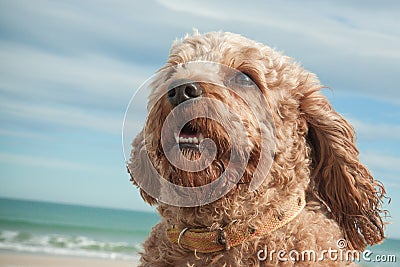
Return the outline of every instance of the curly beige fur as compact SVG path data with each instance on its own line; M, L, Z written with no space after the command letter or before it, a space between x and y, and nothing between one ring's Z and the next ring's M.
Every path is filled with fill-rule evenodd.
M321 251L337 248L337 240L344 238L348 243L347 249L362 251L366 246L382 242L384 238L384 224L381 218L381 203L385 193L383 185L376 181L357 158L358 152L354 144L354 128L334 110L328 101L320 92L322 86L315 75L307 71L287 57L269 47L233 33L213 32L205 34L196 33L174 43L166 66L160 70L158 79L154 82L148 105L155 107L150 110L145 137L143 131L135 138L128 168L132 180L136 185L146 183L151 172L143 159L148 156L159 173L166 179L176 184L186 186L197 186L207 184L219 176L228 159L223 153L231 148L227 132L219 125L206 119L197 119L196 124L207 136L218 141L218 159L205 171L190 173L171 167L160 146L161 127L172 108L165 97L155 100L166 90L164 85L181 77L195 79L190 72L180 73L162 72L179 64L192 61L211 61L227 65L249 75L264 94L271 110L276 130L276 149L273 163L269 171L265 170L266 179L256 191L250 193L248 185L259 159L260 135L254 119L238 97L207 83L201 84L208 97L221 100L238 113L245 124L251 144L243 144L237 139L239 145L248 146L252 151L249 163L241 180L229 193L220 199L207 205L186 208L167 205L141 190L143 199L153 205L157 205L161 220L153 229L144 245L144 251L141 258L141 266L273 266L346 265L353 263L345 261L325 261L316 263L311 261L279 261L275 258L261 262L257 257L257 252L267 246L269 250L301 251L308 250ZM305 191L307 204L299 216L283 227L265 236L247 241L227 251L203 254L186 251L169 241L165 230L173 224L181 227L209 227L216 229L236 220L243 224L256 228L263 225L263 218L280 214L280 203L290 196ZM159 184L149 184L162 195ZM193 158L199 155L188 155Z

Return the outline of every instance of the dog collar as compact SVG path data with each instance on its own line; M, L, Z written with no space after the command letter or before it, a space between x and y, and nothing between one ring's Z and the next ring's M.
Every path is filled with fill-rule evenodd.
M305 206L306 203L304 191L300 196L292 196L283 205L284 212L278 216L272 216L266 219L266 223L261 228L256 229L239 224L237 220L234 221L222 228L215 230L210 230L210 228L179 228L175 225L172 225L166 232L167 236L171 242L176 244L183 249L196 252L205 253L217 252L219 251L228 250L232 247L239 245L244 242L251 239L264 236L280 228L288 223L298 216Z

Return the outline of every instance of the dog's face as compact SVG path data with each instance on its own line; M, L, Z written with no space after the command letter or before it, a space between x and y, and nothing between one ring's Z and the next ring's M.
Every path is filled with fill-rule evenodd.
M151 91L148 107L148 118L142 134L144 140L143 145L152 164L161 178L176 185L186 187L201 187L196 193L192 193L190 199L199 198L196 203L207 204L221 197L241 185L251 186L253 191L266 178L273 161L276 140L274 122L270 107L273 97L266 98L268 90L264 75L265 63L262 50L267 48L238 35L221 33L202 36L194 36L174 45L167 65L159 71L150 84ZM170 192L163 193L163 187L159 186L160 191L155 194L159 198L172 197ZM173 188L181 194L186 194L179 188ZM209 189L202 187L215 182Z
M145 136L151 134L151 140L147 140L147 149L158 162L153 162L161 176L174 184L186 187L200 187L215 181L225 174L225 181L220 180L219 187L225 182L234 181L241 184L250 182L254 169L258 166L261 149L261 140L271 163L275 141L273 120L269 110L268 104L259 88L249 75L223 64L213 62L192 61L180 63L159 73L157 90L150 97L149 114L145 129Z
M379 215L380 200L384 193L383 187L373 179L369 172L357 159L358 152L354 145L354 135L352 127L335 111L319 91L322 87L315 75L305 70L288 58L268 47L235 34L227 33L209 33L203 35L195 34L175 43L172 48L166 66L160 70L150 84L151 90L148 106L149 115L143 130L135 139L128 168L133 181L141 187L143 199L152 204L163 202L169 204L173 198L191 199L193 203L227 206L242 201L237 206L248 205L248 209L262 210L265 206L274 211L279 200L296 193L307 191L322 199L331 210L334 217L345 230L354 247L360 248L366 243L371 244L383 239L382 222ZM187 188L198 188L198 191L185 191ZM370 229L375 229L377 234L371 235ZM206 193L208 201L202 202ZM162 179L154 179L155 175Z

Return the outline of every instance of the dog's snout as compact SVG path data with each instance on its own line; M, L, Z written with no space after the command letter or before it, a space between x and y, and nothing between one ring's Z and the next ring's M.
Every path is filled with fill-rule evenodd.
M169 85L168 90L167 97L170 103L174 106L176 106L182 103L187 100L199 97L203 94L203 90L199 84L193 81L189 80L176 80Z

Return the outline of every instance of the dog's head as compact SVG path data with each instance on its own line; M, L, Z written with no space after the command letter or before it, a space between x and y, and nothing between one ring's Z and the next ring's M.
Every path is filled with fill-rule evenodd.
M307 191L309 196L314 196L326 205L344 233L351 246L356 249L364 249L366 244L374 244L383 240L383 224L380 214L381 200L385 193L383 186L375 180L357 158L358 152L354 144L354 131L350 124L337 113L320 91L322 87L315 75L307 71L287 57L266 46L235 34L218 32L201 35L197 33L173 44L167 64L157 74L150 84L151 90L148 107L148 119L141 133L135 138L128 168L133 182L141 187L142 197L151 205L159 202L170 203L174 198L191 199L192 203L224 205L237 201L251 209L257 204L257 210L262 210L262 206L273 205L289 195ZM197 188L197 191L186 191L187 188ZM205 194L208 201L204 202Z

